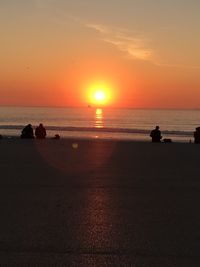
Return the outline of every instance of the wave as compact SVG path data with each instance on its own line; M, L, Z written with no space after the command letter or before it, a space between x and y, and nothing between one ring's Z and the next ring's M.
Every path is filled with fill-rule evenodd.
M65 132L69 131L78 132L90 132L115 133L138 134L149 135L151 130L151 129L126 128L108 127L96 128L98 127L84 127L64 126L45 126L46 130L49 131L58 131ZM191 131L186 131L174 130L176 131L168 130L162 130L162 134L168 135L181 136L185 136L187 137L193 135L193 132ZM0 129L7 130L19 130L21 131L24 127L24 125L0 125ZM35 126L32 127L35 128Z

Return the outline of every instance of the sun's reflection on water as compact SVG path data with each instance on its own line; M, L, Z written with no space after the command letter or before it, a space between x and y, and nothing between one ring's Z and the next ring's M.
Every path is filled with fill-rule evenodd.
M97 108L96 110L95 117L95 128L103 128L103 112L101 108Z

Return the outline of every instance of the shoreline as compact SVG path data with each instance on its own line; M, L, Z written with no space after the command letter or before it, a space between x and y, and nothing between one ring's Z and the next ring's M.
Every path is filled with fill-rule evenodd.
M152 139L139 139L129 138L125 139L119 138L115 138L115 137L111 139L111 138L98 137L94 137L68 136L60 137L60 139L56 140L52 137L49 136L44 139L36 139L38 138L30 139L23 139L18 136L12 135L14 136L6 135L2 135L2 138L0 138L0 141L5 140L23 140L36 141L43 142L51 140L53 141L57 141L57 142L62 140L63 141L77 140L82 141L98 141L115 142L128 143L126 142L135 143L152 143L151 140ZM192 138L188 140L188 142L184 140L175 140L171 139L172 141L172 142L168 144L189 144L194 144L194 138ZM165 144L167 144L165 141L164 143L162 139L160 143Z

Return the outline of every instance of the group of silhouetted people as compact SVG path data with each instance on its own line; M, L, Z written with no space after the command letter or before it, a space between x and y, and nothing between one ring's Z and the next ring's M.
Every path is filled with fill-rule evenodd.
M39 126L36 127L35 132L35 134L33 128L31 124L26 125L23 129L21 133L21 138L26 139L34 139L36 136L36 139L45 139L47 135L46 130L42 123L40 123ZM51 139L56 139L56 140L60 139L60 135L59 134L55 134L55 136Z
M45 139L47 134L46 131L46 130L42 123L40 123L39 126L36 127L35 132L35 136L33 128L31 124L26 125L23 129L21 133L21 138L26 139L34 139L36 136L36 139ZM162 137L161 132L158 125L151 131L150 136L152 139L153 144L154 143L158 143L161 142ZM194 143L196 144L200 144L200 127L197 127L193 135L194 137ZM165 143L170 143L173 141L170 139L165 138L163 141ZM60 137L57 133L53 138L54 139L60 139ZM0 140L2 137L2 135L0 135Z
M151 139L152 137L152 142L157 142L155 143L161 142L162 137L161 132L159 129L159 126L156 126L155 129L152 130L150 134ZM193 135L194 137L194 143L196 144L200 144L200 127L197 127ZM165 139L167 138L163 139L163 142L171 142L171 139Z
M31 124L28 124L28 125L23 128L25 129L23 129L21 134L21 138L29 139L33 139L34 137L34 131ZM45 139L46 137L46 129L44 127L42 123L41 122L37 128L36 126L35 133L35 137L38 139Z

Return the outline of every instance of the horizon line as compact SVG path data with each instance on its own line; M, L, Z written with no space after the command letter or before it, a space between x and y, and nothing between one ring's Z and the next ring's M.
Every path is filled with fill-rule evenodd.
M85 106L58 106L48 105L50 106L44 105L7 105L0 105L0 108L56 108L77 109L83 108L84 109L105 109L126 109L143 110L200 110L200 107L194 107L186 108L182 107L178 108L174 107L168 108L170 107L117 107L99 106L89 106L91 107Z

